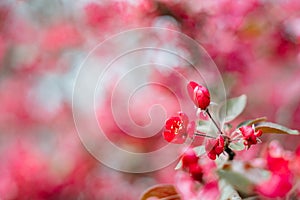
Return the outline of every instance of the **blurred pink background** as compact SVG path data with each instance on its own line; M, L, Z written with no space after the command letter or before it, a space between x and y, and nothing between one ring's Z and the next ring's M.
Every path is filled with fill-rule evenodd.
M72 107L73 84L81 63L92 49L98 44L113 35L132 28L153 27L169 28L187 35L204 47L218 67L224 82L227 96L235 96L245 93L248 97L247 107L240 120L265 116L271 121L279 123L294 129L300 130L300 1L296 0L283 1L279 0L271 1L249 0L250 1L210 0L172 1L165 0L111 1L81 0L77 1L65 0L2 0L0 4L0 164L0 199L137 199L145 189L159 183L174 183L175 163L158 171L147 173L124 173L109 168L97 161L86 149L79 139L73 118ZM117 78L112 76L99 94L105 94L97 106L96 115L100 121L105 120L104 128L108 138L123 148L141 152L147 152L165 145L160 132L153 135L151 128L141 135L154 137L143 139L129 136L115 122L110 107L111 101L109 93L116 83ZM157 116L155 130L160 130L166 117L177 111L178 103L174 94L159 87L151 87L131 99L130 109L134 122L142 126L149 123L148 109L155 104L163 105L167 116ZM146 74L149 81L155 81L172 86L173 92L180 93L183 82L174 74L160 71L154 66ZM286 149L293 150L300 144L300 140L292 136L264 136L262 140L278 139ZM180 74L189 73L189 67L170 62L170 66ZM95 53L95 57L104 57L114 51L115 46L110 49L105 49ZM138 38L129 38L119 44L120 46L139 42ZM118 94L119 102L123 101L122 94ZM93 70L98 64L90 64ZM117 156L112 152L111 156L118 160ZM159 56L154 53L153 57L159 60ZM163 44L168 43L167 35ZM142 79L138 75L135 80ZM127 128L131 131L130 123ZM88 121L86 127L89 132Z

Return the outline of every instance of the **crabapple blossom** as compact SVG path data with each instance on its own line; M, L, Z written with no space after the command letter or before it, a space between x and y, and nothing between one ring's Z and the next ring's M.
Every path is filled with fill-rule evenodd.
M183 155L181 159L182 163L182 165L183 169L187 170L193 179L196 181L202 182L203 172L203 170L199 163L198 164L199 157L198 157L193 149L189 148Z
M190 168L188 167L192 164L198 163L199 157L198 157L193 149L189 148L185 153L184 151L184 155L183 153L181 160L182 158L182 164L183 168Z
M291 170L292 159L293 155L289 152L284 150L280 144L276 141L272 141L269 145L266 157L266 167L271 173L270 178L265 181L257 185L256 189L258 193L266 197L272 198L285 197L292 188L293 184L293 174Z
M177 115L172 117L168 119L167 120L165 124L165 129L163 133L164 139L168 142L176 143L180 144L185 142L186 138L187 138L188 124L189 123L188 118L184 113L180 112Z
M211 139L207 140L206 146L205 146L207 153L207 155L210 159L215 160L217 156L218 156L222 153L224 152L224 140L223 136L220 136L216 139Z
M190 97L196 106L201 109L204 110L209 106L210 102L210 94L207 88L203 86L198 84L195 82L191 81L187 86L188 93Z
M244 143L247 147L249 149L251 145L256 144L257 144L258 139L256 139L262 135L262 131L261 130L255 131L255 129L253 127L249 126L243 126L238 129L240 130L243 137Z

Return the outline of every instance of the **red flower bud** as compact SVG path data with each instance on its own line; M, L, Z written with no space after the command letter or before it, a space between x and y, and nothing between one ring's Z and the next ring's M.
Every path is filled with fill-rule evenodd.
M188 118L184 113L180 112L179 112L177 116L174 116L168 119L165 124L165 129L163 133L163 136L166 141L169 142L181 144L184 143L187 137L187 130L188 122Z
M257 137L261 136L263 131L259 130L255 132L255 131L254 127L248 126L244 126L239 128L239 129L241 132L241 133L243 136L244 143L247 147L249 149L251 145L256 144L257 144Z
M191 81L187 86L188 93L190 97L193 101L196 106L203 110L204 110L209 106L210 102L210 94L207 88L203 86L198 84L195 82Z

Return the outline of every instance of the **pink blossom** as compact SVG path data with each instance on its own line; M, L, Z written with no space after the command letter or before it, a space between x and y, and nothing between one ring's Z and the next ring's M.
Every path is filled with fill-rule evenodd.
M202 200L214 200L219 198L220 197L220 193L218 183L218 181L211 181L213 182L206 183L200 190L198 194L197 195L197 199Z
M244 127L240 127L239 129L241 132L243 136L244 143L247 147L249 149L251 145L256 144L257 144L257 137L260 137L262 135L262 131L261 130L255 131L253 127L247 126L242 126Z
M267 166L268 170L270 170L271 174L269 179L257 185L256 190L262 195L271 198L279 197L283 197L287 195L288 192L292 189L293 183L293 175L291 169L290 170L291 155L283 149L279 143L275 141L274 141L272 142L271 142L268 148L267 157L266 156Z
M188 150L184 152L184 155L183 153L181 160L182 158L182 164L183 168L190 168L188 167L192 164L198 164L199 157L196 154L194 150L189 148Z
M287 194L291 189L293 185L291 179L292 178L288 175L284 175L272 174L270 178L266 181L258 185L257 184L256 190L257 192L266 197L273 198L279 197L283 197L287 195Z
M187 134L188 118L184 113L180 112L179 112L177 116L174 116L168 119L165 124L165 129L163 133L164 139L169 142L178 143L182 143L186 140L187 136Z
M219 156L222 152L223 154L224 148L224 138L221 136L220 136L216 139L208 139L205 147L206 149L207 154L210 159L215 160L217 156Z

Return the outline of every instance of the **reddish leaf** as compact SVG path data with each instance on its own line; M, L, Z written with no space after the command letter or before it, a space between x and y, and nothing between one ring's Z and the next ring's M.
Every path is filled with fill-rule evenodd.
M239 128L243 126L252 126L253 124L257 124L261 122L264 122L268 119L265 117L262 117L254 119L250 120L247 120L241 123L236 127Z
M262 134L271 133L284 134L299 135L299 132L297 130L293 130L281 125L275 123L269 122L261 122L257 124L256 123L255 128L256 130L260 130L264 133Z
M173 185L169 185L165 184L167 185L157 185L153 187L148 189L141 197L140 200L146 200L151 197L154 197L163 200L181 200L181 198L176 189Z

